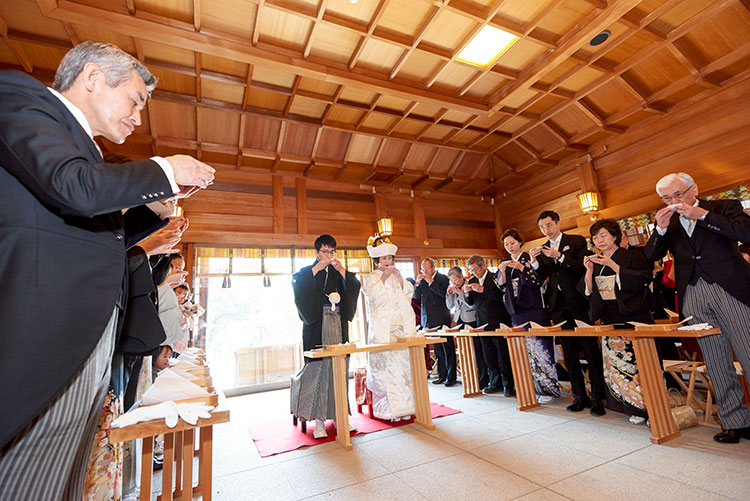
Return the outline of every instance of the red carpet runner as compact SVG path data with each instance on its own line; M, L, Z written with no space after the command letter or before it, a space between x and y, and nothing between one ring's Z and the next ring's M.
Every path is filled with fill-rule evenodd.
M290 415L284 419L250 426L249 431L256 447L261 457L265 457L293 450L303 446L311 446L334 440L336 431L333 426L333 421L327 421L328 439L314 439L312 433L315 426L314 422L308 424L307 433L302 433L300 424L296 428L292 424L292 417ZM357 427L357 431L352 432L352 436L359 434L363 434L375 432L412 423L414 420L403 420L393 423L370 418L367 413L359 414L354 407L354 413L350 417L350 423ZM431 402L432 419L459 413L462 411Z

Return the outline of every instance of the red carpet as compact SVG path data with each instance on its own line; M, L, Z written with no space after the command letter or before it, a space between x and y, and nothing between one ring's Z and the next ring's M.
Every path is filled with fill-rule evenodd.
M314 422L307 427L307 433L302 433L301 426L293 427L292 418L291 415L283 419L251 426L249 431L261 458L293 450L303 446L311 446L335 440L335 431L332 420L327 421L328 439L314 439L312 433L315 426ZM412 423L414 420L403 420L393 423L370 418L367 413L359 414L354 406L353 413L350 417L350 423L357 427L357 431L353 432L351 436L379 431ZM462 411L431 402L432 419L459 413Z

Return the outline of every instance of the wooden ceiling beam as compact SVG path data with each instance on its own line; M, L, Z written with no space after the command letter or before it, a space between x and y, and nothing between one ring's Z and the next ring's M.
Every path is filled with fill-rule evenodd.
M382 96L382 94L376 94L370 103L367 110L363 114L357 122L354 129L359 130L368 117L369 117L375 108L379 100Z
M418 132L416 136L417 140L421 140L422 138L431 127L438 124L444 116L448 113L449 109L447 108L441 108L436 116L433 118L432 122L427 124L423 129Z
M339 100L342 93L344 89L344 85L339 85L334 93L332 100L328 105L321 116L321 123L325 123L325 122L333 107Z
M255 15L253 27L252 42L252 46L257 46L259 39L260 30L260 26L262 18L262 11L266 0L258 0Z
M74 26L70 23L66 22L62 22L63 27L65 30L73 46L78 45L81 41L76 32L75 31Z
M488 25L490 21L495 17L506 0L496 0L494 4L490 7L488 9L483 19L479 20L479 24L472 29L453 52L449 60L444 62L433 74L427 81L426 88L430 88L439 77L439 76L451 63L455 61L458 56L483 28Z
M301 76L297 75L294 80L291 95L288 97L287 102L283 111L283 116L287 118L291 108L295 97L296 97L299 87L301 80Z
M201 55L198 51L194 53L195 61L195 77L196 93L196 97L197 101L202 101L201 71Z
M410 115L413 110L419 103L414 100L404 111L402 116L397 119L387 130L386 134L389 135L395 130L397 126L405 120Z
M503 101L517 91L524 90L536 82L553 67L561 63L581 47L585 43L598 33L610 26L640 2L640 0L614 0L604 9L600 11L595 11L580 23L581 27L554 51L542 57L537 63L533 64L521 73L518 79L507 84L490 98L489 102L491 111L499 109Z
M347 85L372 92L387 92L395 97L442 106L473 114L486 114L486 105L477 101L441 93L428 91L412 83L405 83L388 80L387 76L369 72L349 72L346 66L327 59L323 65L303 59L300 53L275 46L272 50L258 46L259 22L266 0L259 0L253 36L254 46L248 46L244 38L233 34L204 29L196 33L193 25L151 13L141 12L137 17L96 7L67 1L36 0L44 16L61 21L107 26L113 32L203 53L236 61L252 64L262 63L267 68L322 80L327 82Z
M320 23L325 11L326 4L327 0L320 0L317 7L317 11L315 19L310 29L305 46L303 52L303 57L305 60L309 56L315 36L315 32Z
M415 190L420 186L430 179L430 175L422 175L418 180L411 184L411 190Z
M449 184L453 182L453 178L449 177L441 181L435 185L433 189L434 191L438 191L443 188Z
M201 108L197 107L195 108L196 122L196 156L198 160L203 160L203 152L201 147L202 135L202 123Z
M235 168L239 169L242 164L242 157L243 159L242 151L244 147L245 133L246 126L246 122L247 114L240 114L240 122L238 138L238 148Z
M193 19L194 29L197 33L201 31L201 0L193 0Z
M481 162L477 162L476 166L472 170L469 176L470 181L476 180L477 177L482 168L490 161L490 155L483 155Z
M26 72L29 73L33 72L34 67L29 57L25 53L21 45L16 40L9 37L9 30L7 24L4 19L0 15L0 34L23 67Z
M288 121L282 121L280 125L276 148L274 161L271 168L271 173L273 173L277 170L279 163L281 160L281 152L285 138L286 130Z
M372 37L373 33L379 22L390 0L380 0L378 5L364 33L360 32L360 40L347 65L350 71L355 67L368 40Z
M251 87L253 79L254 68L254 64L249 64L246 76L245 83L245 87L243 95L242 106L242 111L246 110L248 105L251 91Z
M389 79L393 79L403 67L407 60L414 52L422 40L426 31L433 21L441 11L445 5L445 3L433 7L430 13L421 25L414 37L409 48L401 56L392 69L389 75Z
M135 15L136 11L135 4L135 0L125 0L126 7L130 15Z
M134 45L136 50L136 55L139 61L145 63L145 56L141 40L138 38L133 38Z
M456 171L465 157L466 153L467 152L463 151L458 154L452 163L447 173L448 178L452 178L454 175Z

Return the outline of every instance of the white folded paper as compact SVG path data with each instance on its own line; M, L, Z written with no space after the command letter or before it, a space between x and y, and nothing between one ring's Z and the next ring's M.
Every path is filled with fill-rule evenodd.
M183 353L195 356L196 355L203 355L205 354L204 350L201 349L197 347L190 347L185 349Z
M697 324L687 325L679 327L678 330L689 331L707 330L712 328L714 327L707 323L699 323Z
M142 397L142 401L144 405L156 404L172 400L182 400L209 396L206 390L177 374L172 369L166 369L160 372L153 385L145 391Z
M167 401L157 405L151 406L140 407L127 412L112 422L112 428L120 428L142 422L160 419L165 419L165 423L168 428L173 428L177 425L178 417L182 419L189 424L196 425L198 418L210 418L213 407L202 403L185 403L177 404L173 401Z
M198 367L198 364L186 361L179 361L173 366L172 367L184 370L194 369Z
M196 380L199 378L184 370L174 367L168 369L173 372L190 381Z
M594 326L583 321L576 319L575 320L576 325L577 327L586 328L590 328Z
M500 323L499 326L500 329L509 329L510 327L504 324L505 323Z
M482 325L477 327L477 329L484 329L488 324L486 323Z
M197 364L199 363L198 358L194 356L189 354L182 353L184 354L180 354L177 358L178 363L179 362L183 361L192 363Z

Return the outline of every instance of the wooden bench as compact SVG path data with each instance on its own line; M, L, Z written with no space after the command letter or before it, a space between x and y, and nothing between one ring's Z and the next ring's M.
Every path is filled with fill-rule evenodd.
M446 338L427 338L420 336L405 338L397 342L357 346L353 344L333 345L326 346L321 350L304 351L304 356L313 359L317 359L330 357L332 359L336 422L337 426L336 440L342 447L351 450L352 448L349 430L348 397L346 390L346 370L345 359L347 355L354 353L408 349L410 362L415 409L415 423L429 429L434 429L432 422L429 394L426 377L426 368L424 356L424 345L445 342Z

